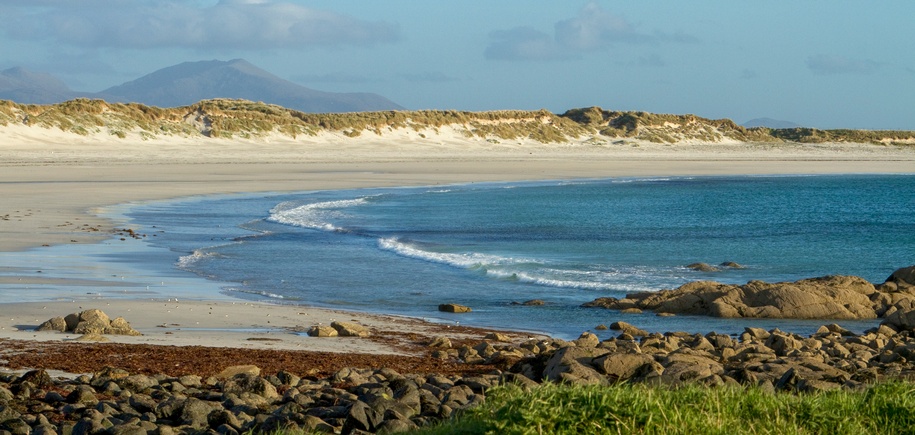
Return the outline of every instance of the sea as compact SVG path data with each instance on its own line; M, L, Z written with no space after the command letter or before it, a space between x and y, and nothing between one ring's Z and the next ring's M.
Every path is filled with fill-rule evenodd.
M670 289L700 279L740 285L752 280L787 281L829 275L856 275L879 284L896 269L915 264L915 174L888 175L742 176L617 178L592 180L462 184L445 186L207 196L129 205L118 210L118 219L143 235L144 250L96 257L97 261L125 263L137 269L159 269L172 276L192 276L223 297L415 317L436 322L541 333L570 340L589 330L604 339L618 332L597 328L621 320L650 331L713 332L739 334L747 325L807 334L832 321L776 319L721 319L698 316L658 317L654 313L628 314L597 308L582 308L582 304L600 297L623 297L629 293ZM455 303L472 307L470 314L439 313L438 304ZM877 325L880 320L835 322L858 332ZM686 266L699 262L719 267L717 271L700 272ZM522 304L537 298L545 303L537 307ZM732 261L742 267L717 266Z

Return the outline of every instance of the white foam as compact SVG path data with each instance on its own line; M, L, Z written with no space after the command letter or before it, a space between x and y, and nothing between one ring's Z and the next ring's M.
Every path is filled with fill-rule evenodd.
M190 270L198 262L206 258L213 258L219 256L219 254L212 252L207 252L203 250L195 250L190 254L184 256L180 256L176 263L176 268L183 270Z
M328 231L344 231L333 224L328 220L344 216L339 209L365 204L368 197L354 199L329 201L296 206L294 202L284 202L279 204L270 211L271 216L266 220L282 224Z
M427 251L410 244L401 242L395 238L385 238L379 239L378 244L380 248L391 251L403 256L465 268L480 268L493 265L512 263L518 262L517 260L510 258L478 253L440 253Z
M395 238L383 238L378 241L379 247L396 253L402 256L474 270L479 270L492 277L499 279L509 279L543 286L589 290L638 291L647 291L652 289L643 285L627 284L613 277L624 277L628 273L615 271L587 271L563 270L543 267L543 262L534 260L475 253L441 253L424 250L412 244L403 242ZM533 266L534 270L522 270Z

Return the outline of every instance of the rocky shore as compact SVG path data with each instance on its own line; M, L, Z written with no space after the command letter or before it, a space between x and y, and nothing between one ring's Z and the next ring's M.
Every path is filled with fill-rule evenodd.
M676 289L628 294L625 298L599 298L582 306L624 310L649 310L661 314L685 314L732 318L858 319L874 319L889 316L898 309L900 303L910 304L915 297L915 266L897 269L885 282L876 286L862 278L853 276L830 276L800 280L795 282L768 283L760 281L752 281L744 285L723 284L710 281L698 281L685 284Z
M855 278L835 277L800 281L804 286L838 292L860 287L863 298L889 305L879 325L859 335L831 322L807 337L774 329L746 328L741 334L648 333L621 321L610 326L620 334L602 341L588 331L572 342L549 338L521 338L492 331L474 340L446 336L418 337L412 356L339 354L284 350L225 349L109 343L42 343L4 342L4 366L33 370L0 376L0 434L141 434L262 432L282 428L339 433L393 433L442 422L465 409L484 402L488 389L511 382L527 389L549 382L579 384L643 383L675 387L690 382L710 387L759 388L765 391L801 393L845 389L863 389L878 382L915 379L915 298L909 297L914 267L896 271L883 285L868 287ZM47 325L102 334L133 330L121 319L112 320L96 309L49 321ZM45 370L61 370L82 374L54 378Z
M276 351L269 360L290 360L267 373L253 365L228 367L213 375L149 375L108 367L91 374L54 379L43 368L20 375L0 375L0 432L14 434L160 434L202 432L235 433L291 428L340 433L390 433L441 422L460 410L483 402L488 389L506 383L517 383L528 389L549 381L574 384L646 383L675 386L690 382L710 386L752 386L771 391L807 392L837 389L860 389L879 381L915 378L915 303L889 316L880 326L858 336L835 324L824 325L817 333L806 337L780 331L748 328L738 336L682 333L648 334L622 322L612 325L622 333L603 342L590 332L573 341L550 339L503 343L498 333L477 342L453 346L447 337L434 337L426 343L432 365L414 366L410 373L396 369L412 357L345 359L347 355L325 356L362 366L340 368L331 373L308 369L292 362L306 353ZM104 361L114 354L129 353L131 349L98 342L90 351ZM54 351L30 360L48 360L47 369L54 368ZM156 359L148 348L168 346L147 346L139 351L147 358ZM246 362L244 354L234 354L232 362ZM449 369L450 374L436 373L437 364ZM174 363L166 350L160 357ZM79 351L63 349L63 357ZM9 355L9 362L17 365L16 355ZM203 358L219 358L202 353Z

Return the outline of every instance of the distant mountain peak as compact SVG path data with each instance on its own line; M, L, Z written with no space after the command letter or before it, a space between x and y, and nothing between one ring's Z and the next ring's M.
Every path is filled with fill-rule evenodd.
M73 91L62 81L50 74L30 71L22 67L13 67L0 72L0 99L19 101L36 104L46 104L55 103L83 95Z
M228 61L217 60L186 62L161 69L132 81L101 91L109 100L137 102L163 107L173 107L189 105L201 100L218 98L241 99L270 103L305 112L353 112L387 110L399 110L404 108L377 94L365 93L333 93L314 90L281 78L242 59L233 59Z
M314 90L281 78L243 59L239 58L226 61L216 60L190 61L163 68L133 80L97 93L84 93L71 91L63 82L49 74L31 72L19 67L13 68L0 72L0 98L28 104L51 104L81 97L101 99L111 102L135 102L153 106L166 107L186 106L202 100L222 98L261 101L304 112L318 113L333 112L355 112L404 109L381 95L369 93L339 93Z

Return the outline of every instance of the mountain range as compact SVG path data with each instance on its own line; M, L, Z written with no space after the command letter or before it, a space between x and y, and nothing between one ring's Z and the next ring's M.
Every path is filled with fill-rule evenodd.
M191 105L202 100L221 98L244 99L278 105L298 111L312 113L333 113L396 110L405 108L382 96L371 93L346 93L324 92L305 87L283 79L242 59L227 61L212 60L208 61L187 62L161 69L132 81L94 93L72 91L64 82L50 74L30 71L17 67L0 72L0 98L24 104L53 104L77 98L102 99L109 102L133 102L165 108Z

